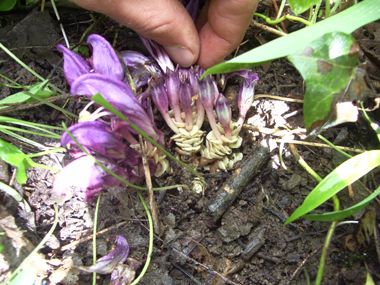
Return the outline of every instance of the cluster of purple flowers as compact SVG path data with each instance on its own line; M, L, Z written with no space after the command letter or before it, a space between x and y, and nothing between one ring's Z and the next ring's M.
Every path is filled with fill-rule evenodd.
M243 76L238 102L240 116L237 122L231 122L231 110L227 100L222 93L219 93L215 78L209 75L199 80L204 70L198 67L186 68L175 67L162 47L151 40L142 39L153 58L149 58L135 51L121 51L119 57L108 41L99 35L93 34L87 39L93 55L87 60L61 45L57 47L64 57L64 71L73 96L82 95L92 98L98 92L115 108L160 145L164 147L164 135L156 126L154 121L151 100L162 115L166 123L175 134L170 139L176 142L179 157L188 161L200 152L199 166L211 165L215 168L224 170L232 168L234 162L242 158L241 154L232 152L232 149L240 147L242 139L238 135L247 112L252 103L254 90L258 78L256 74L249 74L247 70L237 73ZM85 149L116 174L133 183L143 174L141 167L141 150L134 131L127 122L121 120L101 106L92 114L88 112L87 107L81 112L79 122L68 129ZM78 186L77 195L87 200L92 200L92 196L103 189L103 185L115 185L120 182L101 168L79 148L66 132L62 137L61 143L76 160L65 167L57 176L54 183L54 191L61 195L67 186ZM150 159L151 172L158 177L169 170L169 165L165 155L149 142L144 142L144 149ZM205 131L201 130L206 113L212 130L207 135L203 145ZM123 65L125 65L133 81L133 88L128 84ZM136 90L136 96L132 90Z

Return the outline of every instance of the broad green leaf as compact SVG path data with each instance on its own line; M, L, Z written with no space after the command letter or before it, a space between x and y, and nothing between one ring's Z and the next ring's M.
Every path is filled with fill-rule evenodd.
M0 3L0 11L8 11L10 10L16 5L17 1L18 0L1 0Z
M33 285L37 276L37 269L35 265L32 265L28 267L23 269L10 283L10 285Z
M303 203L289 218L285 223L285 225L308 213L319 206L348 185L351 184L380 164L380 150L371 150L355 156L344 162L323 179L312 191L305 199Z
M26 90L31 93L41 98L45 99L57 93L51 90L46 86L43 88L47 81L43 82L39 82L33 85L25 87ZM28 95L27 95L26 91L22 91L15 94L9 96L1 100L0 99L0 104L10 104L26 102L32 102L37 100L32 98ZM0 110L9 107L7 106L0 106Z
M302 13L321 2L321 0L288 0L288 2L291 8L295 15L298 15Z
M351 35L340 32L332 32L326 34L312 42L303 49L292 55L287 57L295 66L301 74L306 83L306 89L303 109L305 126L310 134L316 135L322 130L335 125L346 122L353 122L357 120L358 112L357 107L352 105L352 101L361 101L366 93L367 88L363 78L365 71L360 68L356 68L359 48L355 40Z
M360 202L349 208L340 211L332 212L321 214L307 214L302 217L304 218L316 221L334 221L343 219L352 215L356 213L368 205L373 199L379 195L380 195L380 187L369 196Z
M34 165L34 162L25 154L15 146L0 139L0 158L6 162L16 167L17 167L17 171L16 176L17 179L20 184L24 184L27 180L26 169Z
M362 26L369 23L380 19L380 9L379 0L365 0L341 12L336 15L283 37L279 38L245 53L229 61L217 65L207 70L202 76L202 78L206 75L230 72L259 65L272 60L286 56L304 48L311 42L326 33L332 31L340 31L346 33L350 33Z

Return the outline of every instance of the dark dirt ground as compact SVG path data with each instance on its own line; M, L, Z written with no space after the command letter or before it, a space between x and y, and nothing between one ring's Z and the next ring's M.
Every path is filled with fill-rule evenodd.
M270 152L270 158L248 184L222 218L216 222L211 217L208 206L218 190L234 172L202 173L210 186L203 195L187 190L172 190L157 194L160 218L164 226L163 236L155 236L151 265L140 284L306 284L305 268L311 280L315 279L322 247L329 224L300 219L287 226L283 226L284 222L318 183L296 162L286 144L283 155L288 170L281 169L278 151L280 137L244 127L242 135L244 140L241 150L247 160L254 159L257 146L264 145ZM27 183L21 186L14 182L12 186L24 196L32 208L31 214L19 209L11 199L1 195L1 231L7 234L0 236L0 244L7 245L0 258L0 281L4 281L9 269L14 270L28 253L28 246L37 245L50 229L54 219L54 204L59 206L59 224L53 235L35 258L40 273L38 285L42 278L48 278L51 284L91 284L92 275L81 273L74 265L92 265L92 234L95 204L85 203L69 193L66 197L57 197L51 190L53 175L48 170L29 169ZM0 15L0 41L36 72L67 92L69 88L63 74L61 56L54 46L64 42L51 8L43 13L25 10ZM105 239L116 234L127 238L131 248L130 256L143 260L148 250L148 224L144 209L134 189L115 187L102 193L97 229L102 232L97 238L98 258L106 254L111 246ZM345 224L337 227L328 255L322 284L365 284L366 272L365 261L376 283L380 284L379 264L373 235L367 246L350 247L347 237L356 231L356 224ZM303 127L302 104L261 97L255 101L247 117L247 125L272 129L294 129ZM255 94L268 94L301 100L305 91L303 80L293 66L285 59L279 59L267 66L254 68L260 79ZM378 148L375 137L364 120L354 124L346 124L324 132L324 136L339 145L362 149ZM144 50L137 35L130 30L100 15L95 15L97 23L91 33L98 33L115 42L117 50ZM325 148L298 145L297 149L310 166L323 177L343 161L342 155ZM74 121L44 105L25 109L11 109L0 114L30 121L59 126L63 120L70 126ZM61 18L71 44L76 44L92 22L88 13L60 7ZM38 80L0 50L0 73L23 85L33 84ZM194 177L179 165L172 174L153 180L154 186L181 184L191 185ZM34 160L59 169L70 161L69 155L57 154L55 158L44 156ZM238 113L236 103L239 80L231 79L224 92L231 103L234 115ZM238 54L259 45L255 29L247 30L246 43L239 49ZM2 138L18 146L27 154L43 151L2 134ZM8 184L14 170L3 162L0 180ZM60 146L59 141L24 135L50 147ZM339 195L343 207L355 204L345 189ZM358 201L368 194L361 185L354 185L354 196ZM70 99L64 107L76 113L84 106ZM376 63L371 66L370 74L374 85L380 73ZM364 40L373 39L367 28L357 34ZM13 94L15 90L1 86L1 97ZM332 211L332 204L326 203L316 211L321 212ZM100 274L97 284L107 284L109 276ZM379 221L379 204L373 202L370 207L375 210ZM364 210L346 220L357 220L364 214ZM272 35L260 32L261 39L270 40ZM61 100L54 103L62 107L67 100ZM18 256L15 249L22 247ZM373 176L378 179L378 170Z

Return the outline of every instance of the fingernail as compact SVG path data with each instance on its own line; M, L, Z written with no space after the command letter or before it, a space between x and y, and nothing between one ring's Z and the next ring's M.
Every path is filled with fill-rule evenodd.
M167 52L172 60L177 63L181 66L183 67L187 67L191 66L194 62L194 56L190 51L190 50L183 46L179 45L174 45L176 46L166 46L164 47Z

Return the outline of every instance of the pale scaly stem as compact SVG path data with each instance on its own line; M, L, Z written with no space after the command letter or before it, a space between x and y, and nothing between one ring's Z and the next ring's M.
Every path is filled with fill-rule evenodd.
M190 109L186 110L185 115L185 129L190 132L193 128L193 121L192 108L188 108Z
M172 106L173 108L174 115L175 121L179 123L183 123L183 121L181 117L181 111L179 105L175 106Z
M180 132L179 131L179 130L175 125L173 121L168 112L164 112L166 113L162 113L162 115L165 121L170 128L176 133ZM176 120L177 122L177 119ZM182 123L182 120L181 121Z
M217 126L217 125L214 114L212 109L206 109L206 111L209 121L211 127L215 135L215 136L218 140L222 140L222 136Z
M204 119L205 111L201 101L202 100L198 99L196 101L196 106L197 110L196 112L197 116L196 121L196 126L199 128L197 129L201 129L202 123L203 125Z

